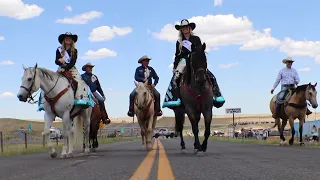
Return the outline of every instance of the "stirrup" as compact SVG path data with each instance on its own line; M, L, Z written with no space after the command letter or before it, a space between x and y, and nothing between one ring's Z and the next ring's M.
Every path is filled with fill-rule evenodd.
M225 102L225 99L221 96L218 97L214 100L217 102L221 102L219 103Z
M179 106L181 105L181 102L180 97L179 99L175 101L171 101L165 102L163 103L162 108L166 107L170 107Z

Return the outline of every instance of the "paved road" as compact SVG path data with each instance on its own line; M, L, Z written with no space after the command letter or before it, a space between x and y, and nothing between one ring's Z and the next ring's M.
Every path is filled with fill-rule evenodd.
M4 157L0 158L0 180L63 180L74 180L78 179L89 180L101 180L106 179L117 180L139 179L163 179L168 180L172 179L193 180L199 179L226 180L277 180L288 179L293 180L298 179L316 180L320 179L320 172L318 167L320 162L319 149L302 149L299 147L281 147L258 145L215 142L210 141L208 151L204 157L196 157L193 153L193 140L187 139L187 154L180 154L179 139L161 139L155 144L157 150L146 152L141 151L140 141L114 143L100 146L97 152L87 156L80 156L69 159L50 159L47 153L36 154L13 157Z

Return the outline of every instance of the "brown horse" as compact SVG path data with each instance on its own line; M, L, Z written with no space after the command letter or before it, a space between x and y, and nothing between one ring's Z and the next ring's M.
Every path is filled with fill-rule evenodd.
M144 150L148 150L148 151L152 150L152 138L154 130L156 124L157 116L155 112L154 103L155 103L154 96L151 89L148 85L148 80L144 83L141 82L137 83L135 82L136 87L135 92L136 90L136 95L134 101L134 111L137 117L139 125L141 130L142 144L142 149Z
M270 109L275 120L275 124L272 128L278 125L278 130L280 134L280 145L287 145L286 140L283 134L286 125L288 120L291 127L292 136L288 143L293 146L295 132L294 125L294 121L297 117L299 120L299 127L300 141L300 145L304 145L302 135L303 125L305 121L306 117L307 105L307 100L310 102L313 108L318 108L317 99L317 92L315 88L317 84L313 85L310 83L306 84L296 87L298 88L289 89L289 93L285 101L281 106L280 118L279 118L275 118L276 108L276 101L278 94L273 97L270 102ZM281 117L282 121L282 126L280 123L280 119Z

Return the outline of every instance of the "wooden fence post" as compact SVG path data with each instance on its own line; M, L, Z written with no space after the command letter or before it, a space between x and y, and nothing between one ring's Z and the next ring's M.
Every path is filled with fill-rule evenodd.
M1 152L3 152L3 133L4 132L0 131L0 138L1 148Z
M27 132L23 133L25 134L25 149L27 149Z

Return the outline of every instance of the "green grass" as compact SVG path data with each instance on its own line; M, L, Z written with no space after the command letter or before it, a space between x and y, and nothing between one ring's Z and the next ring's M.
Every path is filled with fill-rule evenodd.
M279 146L280 142L279 138L278 137L274 137L270 138L267 140L248 139L237 139L230 137L209 137L209 140L212 140L220 142L226 142L244 144L253 144L264 145L268 145ZM320 143L318 142L304 142L306 146L302 146L302 148L320 148ZM295 139L293 146L299 146L300 148L300 142ZM202 135L200 138L200 141L203 141L204 137ZM290 138L286 137L287 143L288 143ZM186 137L188 138L192 138L193 140L193 137ZM290 146L289 143L288 146Z
M25 149L25 144L23 143L21 144L4 144L3 147L4 152L0 152L0 157L3 156L10 156L23 155L35 153L48 152L48 148L47 147L43 147L43 145L39 143L35 144L29 144L27 145L27 149ZM105 144L123 141L133 141L139 139L134 137L135 138L116 138L98 139L99 144ZM61 149L63 144L60 140L59 145L55 145L57 144L53 141L52 140L53 147L56 149Z

